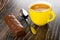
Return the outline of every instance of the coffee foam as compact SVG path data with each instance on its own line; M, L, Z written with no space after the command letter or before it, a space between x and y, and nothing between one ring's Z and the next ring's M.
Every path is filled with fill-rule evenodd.
M45 4L49 6L51 9L52 5L48 2L44 1L34 1L36 2L32 2L29 6L29 11L31 7L32 6L36 4ZM44 8L44 10L45 10L45 9ZM41 11L41 10L40 9L40 11Z
M41 11L39 12L45 11L50 8L48 5L42 4L37 4L33 5L30 9L37 11Z

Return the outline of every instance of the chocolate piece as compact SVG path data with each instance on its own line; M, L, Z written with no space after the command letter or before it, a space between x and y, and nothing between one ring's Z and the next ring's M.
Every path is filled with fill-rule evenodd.
M17 36L25 36L26 33L24 28L21 24L16 18L15 16L11 14L12 15L8 15L4 16L4 19L6 23L11 30L14 35Z

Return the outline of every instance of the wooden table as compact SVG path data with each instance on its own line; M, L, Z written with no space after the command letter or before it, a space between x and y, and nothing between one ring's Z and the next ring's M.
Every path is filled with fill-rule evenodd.
M20 37L18 38L13 36L13 35L10 30L5 23L3 18L5 15L9 15L7 14L12 12L18 19L19 17L19 13L20 15L19 11L21 10L19 3L16 2L16 0L9 0L7 4L8 5L3 6L5 7L0 11L0 40L59 40L59 29L60 31L59 27L60 29L58 20L56 20L50 23L49 25L47 24L41 27L37 27L36 25L38 31L36 35L34 35L30 32L29 27L25 20L22 20L22 22L19 18L19 20L21 23L25 28L27 32L26 36L22 38ZM57 28L57 26L58 26L58 27Z

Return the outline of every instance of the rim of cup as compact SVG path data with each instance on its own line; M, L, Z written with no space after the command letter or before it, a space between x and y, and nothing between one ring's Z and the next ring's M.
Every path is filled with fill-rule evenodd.
M48 2L44 1L36 1L34 2L33 2L28 6L29 10L33 5L38 4L45 4L49 6L51 9L52 5ZM49 10L48 8L46 11Z

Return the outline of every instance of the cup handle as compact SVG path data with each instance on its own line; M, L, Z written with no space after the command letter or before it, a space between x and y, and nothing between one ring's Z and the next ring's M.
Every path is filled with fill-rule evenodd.
M47 21L49 22L53 21L56 17L56 15L52 10L51 15L52 13L52 18L49 20Z
M35 35L37 32L37 31L34 27L30 26L30 28L31 32Z

